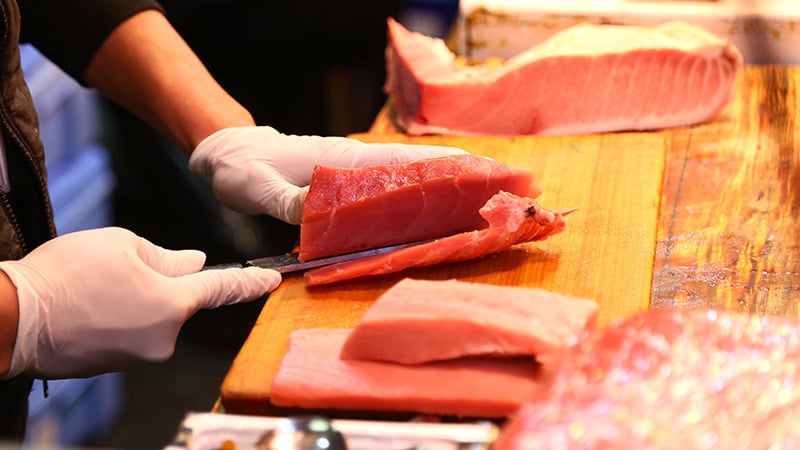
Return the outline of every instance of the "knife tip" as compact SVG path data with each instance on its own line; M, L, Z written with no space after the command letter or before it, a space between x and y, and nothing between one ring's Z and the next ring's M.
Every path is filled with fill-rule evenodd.
M562 216L566 216L570 214L579 210L579 207L571 207L573 208L568 208L564 209L556 210L554 212L561 215Z

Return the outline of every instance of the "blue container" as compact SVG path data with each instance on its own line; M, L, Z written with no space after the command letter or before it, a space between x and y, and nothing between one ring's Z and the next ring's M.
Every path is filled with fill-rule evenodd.
M24 75L33 99L40 123L40 134L47 156L47 165L59 164L97 142L100 134L98 106L98 97L94 90L84 88L30 45L23 45L21 49L21 62Z
M400 20L404 26L413 31L416 31L426 35L445 39L449 35L451 28L457 17L459 8L459 4L458 0L408 0L406 4Z
M53 204L54 217L58 233L63 234L76 231L104 227L113 224L112 196L115 180L110 164L109 154L103 146L95 145L73 155L70 159L48 167L48 174L51 199Z
M117 372L95 377L82 379L48 380L49 396L44 398L41 380L36 380L29 399L29 414L25 444L32 445L71 447L82 446L100 438L117 422L121 409L120 395L123 385L123 376Z

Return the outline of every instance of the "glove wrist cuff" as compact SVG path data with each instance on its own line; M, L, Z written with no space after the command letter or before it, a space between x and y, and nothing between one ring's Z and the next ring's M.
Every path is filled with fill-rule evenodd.
M9 371L2 379L10 379L35 366L36 358L36 350L38 343L39 317L38 302L34 295L27 295L33 291L24 276L19 273L16 266L23 263L14 261L0 262L0 269L10 278L16 289L19 308L19 314L16 338Z
M246 136L245 142L249 143L249 139L253 136L257 136L262 145L268 147L268 142L264 137L280 135L275 129L265 126L244 126L225 128L217 131L204 138L195 148L189 158L188 166L191 171L199 175L208 181L211 181L215 166L215 159L220 159L218 153L224 154L239 147L236 144L242 140L242 136ZM265 130L269 131L269 135L264 134Z
M211 165L209 161L209 156L218 145L218 142L225 137L227 129L223 129L213 133L202 140L195 148L191 154L188 161L188 167L190 171L197 174L207 181L211 179Z

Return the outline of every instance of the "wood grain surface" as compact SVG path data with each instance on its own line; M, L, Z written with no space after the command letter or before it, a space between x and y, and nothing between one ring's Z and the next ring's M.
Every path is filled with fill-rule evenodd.
M530 168L541 180L545 193L538 199L542 206L554 209L580 207L578 211L568 216L568 230L546 241L519 245L505 252L475 260L410 270L386 276L367 278L307 289L300 275L288 276L270 297L221 386L221 402L226 412L254 414L281 414L269 403L270 387L287 347L289 333L294 329L321 327L352 327L380 294L403 277L434 279L456 278L473 282L539 287L596 300L600 305L600 324L648 307L651 289L660 197L665 160L665 138L657 133L626 133L586 136L552 137L411 137L400 134L370 133L353 136L364 141L405 142L456 146L513 166Z
M663 132L667 143L667 160L658 227L658 239L652 294L652 307L710 307L761 313L797 313L800 298L800 132L797 112L800 68L781 66L746 67L738 80L736 98L717 120L700 126Z

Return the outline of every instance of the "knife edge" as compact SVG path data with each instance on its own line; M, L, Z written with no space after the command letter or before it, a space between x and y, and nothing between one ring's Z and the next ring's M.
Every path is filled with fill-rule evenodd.
M300 262L298 253L293 253L264 257L250 260L243 262L229 263L207 266L202 270L218 270L232 268L257 267L275 270L281 273L291 273L334 264L344 262L352 261L388 253L405 248L433 241L431 240L426 240L369 249L334 256L319 258L307 261Z

